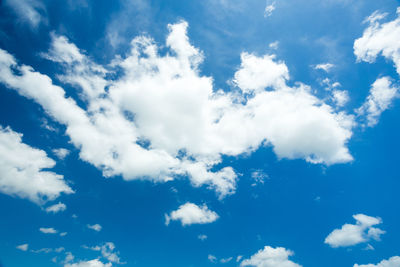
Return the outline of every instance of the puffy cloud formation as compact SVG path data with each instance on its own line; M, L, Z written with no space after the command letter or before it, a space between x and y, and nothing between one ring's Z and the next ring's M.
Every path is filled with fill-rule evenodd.
M400 8L397 8L397 18L389 22L380 24L380 22L387 14L383 14L375 11L367 20L369 23L369 27L364 31L363 36L354 42L354 52L358 60L371 63L375 61L377 56L380 54L386 58L393 61L397 69L397 72L400 76L400 16L399 18Z
M196 224L204 224L211 223L215 221L219 218L218 214L213 211L209 210L206 205L200 206L195 205L197 204L189 203L189 202L180 206L177 210L173 211L168 215L165 215L166 221L166 225L170 225L169 224L171 220L180 220L183 226L187 225Z
M375 126L378 122L380 116L382 112L389 108L394 99L399 96L398 92L399 88L391 83L390 77L383 77L376 80L373 84L369 94L365 102L356 112L360 115L366 116L367 124L370 127Z
M351 246L370 241L372 239L379 241L381 235L386 232L378 228L372 227L372 226L383 223L379 217L373 217L362 214L353 215L353 217L356 221L356 224L344 224L341 229L336 229L327 236L324 242L332 247L342 247Z
M115 246L113 242L107 242L99 246L90 247L84 246L82 247L95 251L100 251L103 257L109 261L109 262L121 264L121 262L119 256L118 257L119 252L117 251L115 251Z
M59 203L53 205L46 208L46 212L51 213L49 212L53 213L57 213L63 211L67 210L66 209L66 205L63 203L59 202Z
M265 246L264 249L260 250L255 254L250 257L250 259L246 259L241 262L240 266L245 266L266 267L300 267L302 266L289 260L289 257L293 255L293 252L282 247L273 248L269 246Z
M41 205L48 200L53 200L60 196L61 193L71 194L73 191L67 184L63 178L63 176L47 170L45 172L43 169L54 168L55 161L47 157L46 152L32 147L22 142L22 134L15 132L8 127L4 128L0 125L0 192L13 196L16 196L27 199Z
M64 148L60 148L58 149L53 149L52 152L61 160L65 159L68 155L70 152L70 151Z
M168 26L170 31L166 41L168 52L161 56L156 45L149 37L139 36L132 40L130 52L124 57L117 56L107 68L95 64L65 37L53 35L52 45L44 57L63 66L64 73L57 76L59 81L78 87L85 107L78 106L74 99L65 96L64 89L54 84L51 79L27 66L17 64L15 58L4 50L0 50L0 82L40 104L53 119L66 126L66 133L70 138L72 144L80 150L80 158L101 169L106 177L121 175L125 180L148 179L155 181L167 181L179 176L187 176L195 187L206 185L216 191L220 198L235 192L237 176L232 167L215 168L222 160L222 156L236 156L254 151L261 146L270 145L279 158L302 159L312 163L336 164L351 161L352 157L346 145L352 134L353 116L338 112L311 93L310 88L299 83L294 88L285 85L290 76L285 62L277 61L274 55L257 56L249 53L241 53L242 62L232 81L240 90L225 92L213 88L212 77L200 76L198 68L203 59L203 54L188 41L186 21Z
M45 234L55 234L59 232L55 229L53 228L39 228L39 231Z
M27 251L29 247L29 244L20 244L22 245L18 245L16 248L22 251Z
M400 265L400 257L398 256L393 256L387 260L383 260L379 263L375 265L376 264L368 264L364 265L354 264L354 266L352 267L399 267Z
M98 260L99 259L93 259L95 260L85 261L81 261L77 263L68 263L63 266L65 267L111 267L112 265L112 263L104 263Z
M102 230L102 226L98 224L94 224L94 225L87 224L87 226L88 228L98 232Z

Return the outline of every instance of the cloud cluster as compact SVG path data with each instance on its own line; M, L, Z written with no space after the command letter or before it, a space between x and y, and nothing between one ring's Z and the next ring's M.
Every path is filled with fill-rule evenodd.
M180 220L183 226L187 225L196 224L204 224L211 223L215 221L219 218L218 214L213 211L209 210L206 205L200 206L195 205L197 204L189 203L189 202L180 206L177 210L173 211L169 214L165 214L166 224L168 226L171 220L175 221Z
M324 242L332 247L342 247L351 246L370 241L371 239L379 241L381 235L386 232L382 230L372 226L383 223L379 217L373 217L362 214L357 214L352 216L356 220L356 224L344 224L340 229L336 229L327 236Z
M93 62L65 37L54 35L50 50L42 56L63 66L64 73L57 76L58 80L78 88L85 107L78 105L74 99L66 96L63 88L54 84L48 76L35 71L31 67L17 64L16 59L4 50L0 50L0 82L40 104L53 119L66 126L66 134L70 137L72 144L80 150L80 158L92 164L103 171L105 177L120 175L125 179L149 179L155 181L167 181L179 176L188 176L195 187L206 185L216 191L220 198L235 192L237 176L232 167L215 168L221 162L223 155L236 156L251 152L265 145L271 146L278 158L301 159L314 163L334 164L351 161L352 157L347 149L347 143L351 136L355 118L343 112L339 112L312 94L309 87L300 83L293 87L288 86L289 72L284 62L276 60L274 55L257 56L249 53L242 53L240 67L234 75L232 82L239 90L227 92L213 88L213 78L200 75L199 66L203 59L203 53L189 43L186 21L168 26L170 31L166 41L168 52L162 56L152 39L144 36L136 37L131 43L131 51L124 57L117 56L110 65L103 67Z
M8 127L4 128L0 125L0 192L10 195L28 199L38 204L42 204L47 201L56 199L61 193L70 194L74 192L67 184L62 175L46 170L54 167L55 161L48 157L45 151L34 148L22 142L22 134L15 132Z
M260 250L255 254L248 259L243 260L240 265L241 266L269 267L301 267L301 265L289 260L289 257L293 255L293 252L282 247L273 248L269 246L265 246L264 249Z
M368 264L364 265L354 264L354 266L352 267L396 267L400 266L400 257L398 256L393 256L387 260L383 260L379 263L375 265L376 264Z

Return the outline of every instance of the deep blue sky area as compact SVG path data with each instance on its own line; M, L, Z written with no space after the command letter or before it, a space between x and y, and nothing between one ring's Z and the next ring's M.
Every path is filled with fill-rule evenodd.
M35 0L2 0L0 4L0 267L66 267L155 266L358 267L400 267L400 180L398 168L400 145L400 59L400 2L393 0L372 1L336 0L214 0L192 1L162 0L92 0L45 1ZM135 37L145 38L159 49L154 57L140 52L134 61ZM86 86L102 92L87 95ZM158 156L168 160L166 165L160 165ZM148 43L138 45L146 50Z

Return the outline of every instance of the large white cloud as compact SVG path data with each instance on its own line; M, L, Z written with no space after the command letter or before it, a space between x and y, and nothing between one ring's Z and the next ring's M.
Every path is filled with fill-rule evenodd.
M169 26L170 31L166 43L169 51L161 56L156 45L149 37L139 36L132 41L131 51L124 57L116 57L109 66L103 67L94 63L64 37L54 35L51 47L44 57L62 65L65 71L57 79L81 89L80 94L86 106L82 108L71 98L67 98L63 89L53 83L49 77L35 71L30 67L17 64L14 58L4 50L0 50L0 81L21 94L36 101L56 120L67 127L66 132L75 146L80 149L80 158L102 169L104 176L122 175L123 179L150 179L156 181L168 181L177 176L188 176L195 187L205 185L216 190L220 198L235 192L237 175L231 167L215 168L222 160L222 155L235 156L251 152L264 145L271 145L279 158L302 159L315 163L333 164L351 161L352 157L346 145L352 134L353 116L337 111L312 94L310 88L300 83L294 87L287 86L286 81L290 78L285 62L276 61L274 55L265 55L261 57L247 53L241 54L242 64L234 75L233 84L241 90L227 93L213 88L213 78L199 75L199 65L203 59L202 53L190 44L186 31L188 26L185 21Z
M353 215L353 217L356 221L356 224L344 224L340 229L336 229L329 234L325 239L325 243L330 245L332 247L342 247L351 246L370 241L372 239L379 241L381 235L386 232L382 230L372 226L383 223L379 217L373 217L362 214Z
M264 249L260 250L255 254L248 259L243 260L240 265L241 266L269 267L301 267L301 265L289 260L289 257L293 255L293 252L282 247L273 248L269 246L265 246Z
M400 265L400 257L398 256L393 256L387 260L383 260L379 263L375 264L368 264L362 265L356 264L355 263L353 267L399 267Z
M167 226L171 220L180 220L183 226L187 225L196 224L204 224L211 223L217 220L219 217L217 213L213 211L208 209L207 205L199 206L189 202L180 206L177 210L173 211L168 215L168 214L165 215L166 221Z
M397 12L398 17L392 21L385 23L379 23L386 15L378 12L376 12L367 19L369 22L369 27L364 31L363 36L354 42L354 52L358 60L373 63L376 59L376 57L380 54L386 58L393 61L397 69L398 74L400 75L400 16L399 18L400 11L398 7Z
M15 132L8 127L4 128L0 125L0 192L10 195L28 199L38 204L42 204L48 200L56 199L62 193L70 194L74 191L68 186L62 175L57 174L53 172L44 169L54 168L55 161L48 157L45 151L34 148L22 142L22 134Z

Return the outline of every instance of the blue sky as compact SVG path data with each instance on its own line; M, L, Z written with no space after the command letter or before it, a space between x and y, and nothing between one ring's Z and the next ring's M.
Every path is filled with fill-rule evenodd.
M0 266L63 266L67 267L154 266L359 267L400 267L400 207L398 167L400 98L400 1L304 0L253 0L155 1L133 0L103 1L78 0L71 1L3 0L0 7Z

